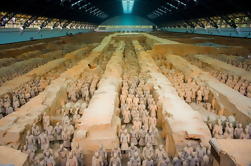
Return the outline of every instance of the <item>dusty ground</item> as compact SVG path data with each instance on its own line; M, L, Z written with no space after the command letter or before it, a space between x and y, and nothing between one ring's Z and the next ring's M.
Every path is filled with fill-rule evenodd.
M152 34L162 38L167 38L167 39L183 43L192 44L196 44L203 45L204 42L206 46L207 45L210 45L210 42L212 46L225 46L227 47L234 46L238 47L239 46L246 48L251 52L251 39L235 38L224 37L218 36L202 35L198 34L194 34L178 33L171 32L167 33L152 33Z
M25 104L16 111L0 119L0 144L6 146L11 146L15 149L19 149L24 145L26 132L30 130L32 123L41 124L41 116L45 111L53 120L53 124L57 121L61 121L64 114L59 112L69 100L67 96L69 88L72 88L74 84L81 80L87 80L89 76L97 76L99 83L93 94L88 102L78 98L77 102L86 102L86 107L77 122L73 123L75 130L72 140L75 143L79 143L81 149L84 153L86 163L90 164L92 155L103 143L105 148L109 153L115 147L119 145L118 131L124 123L121 114L120 96L123 82L125 82L128 76L136 78L146 83L146 87L150 89L158 108L157 110L158 144L164 146L171 158L177 155L177 153L191 141L197 147L200 141L207 146L211 135L206 123L205 122L210 115L215 120L218 113L207 112L207 110L197 103L193 103L190 105L180 98L174 86L170 81L168 77L163 74L158 63L161 58L172 63L172 67L180 71L186 76L191 76L199 82L210 89L210 93L217 95L217 102L226 109L226 115L232 114L239 121L247 123L251 122L250 107L251 99L244 96L240 96L239 92L223 85L214 78L210 76L202 69L191 64L178 54L180 50L175 48L171 54L166 47L182 47L182 43L193 44L191 53L196 54L196 50L207 52L207 50L199 46L211 46L228 48L225 46L240 46L247 51L251 51L251 40L247 39L231 39L224 37L169 33L153 33L154 36L147 34L128 35L101 33L88 33L73 36L26 42L4 45L0 45L0 56L1 58L10 56L14 58L20 57L24 60L29 59L31 55L27 52L38 51L32 56L40 56L41 50L46 49L46 53L59 50L63 46L67 51L63 52L56 60L51 60L43 66L39 66L26 74L15 77L1 86L4 91L3 95L9 93L25 83L39 73L45 77L53 76L50 82L44 91L32 98ZM53 74L43 69L47 66L52 68L52 71L61 64L51 62L59 60L66 63L57 70ZM233 149L225 145L221 147L231 156ZM57 150L60 143L56 143L56 145L52 145L52 150ZM132 124L128 124L126 129L131 130ZM125 155L122 161L126 162L128 159ZM243 162L249 159L242 157ZM211 55L216 50L210 50ZM22 80L20 84L15 80ZM178 55L171 55L175 52ZM186 48L191 48L189 44ZM158 52L158 48L162 51Z

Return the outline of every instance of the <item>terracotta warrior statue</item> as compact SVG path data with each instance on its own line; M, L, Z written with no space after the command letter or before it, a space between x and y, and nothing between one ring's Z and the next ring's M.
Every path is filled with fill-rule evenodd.
M44 153L44 162L45 166L55 166L55 161L53 157L50 153L51 152L47 151Z
M64 144L60 145L60 147L57 153L57 162L58 162L60 166L65 166L66 165L67 157L69 153L69 152L66 148L65 149L63 145Z
M138 153L136 151L130 158L127 165L130 166L141 166L141 160Z
M150 159L152 158L148 156L142 163L142 166L154 166L154 163L152 159Z
M128 145L130 141L130 136L128 132L127 133L127 129L124 130L126 131L122 133L120 137L121 149L123 151L128 151L129 149L129 145Z
M243 130L242 125L240 122L234 130L234 136L236 139L240 139L241 134L242 136Z
M104 149L103 145L101 145L99 149L98 154L102 163L102 165L107 165L108 164L107 157L107 153Z
M144 159L146 160L147 159L152 159L154 155L154 151L152 145L149 143L147 143L146 147L143 148L143 153L142 151L143 155L142 153Z
M116 152L115 154L114 152L114 154L110 160L109 166L121 166L121 159Z
M66 165L67 166L79 166L78 163L77 157L76 157L72 151L71 151L68 156L67 158Z

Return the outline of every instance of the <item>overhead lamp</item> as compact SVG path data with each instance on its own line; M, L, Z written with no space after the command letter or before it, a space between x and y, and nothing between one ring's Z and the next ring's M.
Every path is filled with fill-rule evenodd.
M167 13L167 12L159 8L157 10L163 13Z
M188 5L183 2L179 0L174 0L179 4L180 4L184 6L186 6Z
M85 0L78 0L78 1L72 4L71 7L75 7L73 6L78 5L83 1Z
M178 7L175 6L167 2L166 3L167 5L177 10L178 10Z
M78 8L79 10L84 9L89 5L91 5L90 1L89 3L86 4Z
M134 0L122 0L123 13L126 14L131 14L134 6Z

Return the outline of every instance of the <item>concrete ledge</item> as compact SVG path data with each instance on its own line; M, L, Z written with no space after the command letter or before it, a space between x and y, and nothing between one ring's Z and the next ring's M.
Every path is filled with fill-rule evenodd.
M163 28L163 31L173 32L188 33L202 34L211 35L221 36L234 37L251 38L251 29L250 27L244 28L240 27L236 29L232 28L206 28L208 29L200 28Z
M57 28L53 29L45 28L41 30L40 30L36 28L28 28L21 32L19 28L0 28L0 34L2 38L2 39L0 42L0 44L10 43L26 41L35 40L44 39L49 38L66 36L70 34L74 34L83 33L93 32L93 30L91 29L59 29Z

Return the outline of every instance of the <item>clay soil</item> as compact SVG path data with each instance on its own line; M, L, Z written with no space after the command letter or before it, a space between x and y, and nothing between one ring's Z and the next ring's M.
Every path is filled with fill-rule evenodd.
M85 119L86 113L81 114L81 117L73 124L75 128L74 138L72 138L72 142L77 141L80 145L82 151L85 147L86 142L91 148L83 155L88 156L85 163L90 163L92 154L96 151L101 144L108 137L107 133L113 136L112 139L116 140L120 140L118 132L123 124L130 132L132 129L133 123L125 124L123 119L120 94L121 96L123 86L129 79L145 82L145 87L150 89L149 93L154 97L153 99L157 106L157 115L158 145L164 145L167 152L170 148L166 147L168 143L173 145L171 158L175 156L188 142L195 142L195 146L202 142L211 138L209 130L205 122L204 114L211 114L200 105L193 104L193 108L177 95L177 89L168 81L168 77L161 74L160 66L157 62L158 59L152 49L154 44L162 45L158 42L147 42L146 38L151 38L152 41L154 37L130 36L125 36L109 37L110 33L85 33L71 36L1 45L0 46L0 58L4 58L9 57L4 53L9 53L10 57L15 58L20 55L31 51L39 51L46 48L46 52L60 50L60 47L68 46L69 50L61 58L68 62L63 65L54 68L49 72L44 72L43 77L52 77L50 81L43 93L39 94L25 104L16 112L10 114L0 119L0 133L1 137L0 144L4 146L11 146L15 149L20 150L24 143L25 135L33 123L40 124L41 116L46 111L54 125L55 121L60 122L63 118L64 114L58 114L58 110L62 109L70 101L69 96L69 87L73 87L79 80L87 80L87 77L96 76L99 82L93 94L88 102L81 98L74 103L85 101L86 107L85 112L91 111L94 119ZM240 47L251 52L251 40L244 39L210 36L206 35L171 33L152 33L153 35L173 41L189 44L213 43L223 46L231 47L233 46ZM199 79L206 74L198 68L195 73L194 67L188 62L184 66L179 59L173 67L178 69L178 67L183 66L183 70L179 70L185 75L189 75L194 73L200 83L208 87L214 93L216 90L207 82L218 81L213 78ZM234 150L233 146L239 146L235 143L228 148L229 144L222 144L222 146L230 156ZM120 145L119 141L115 143L110 141L105 147L108 152L111 152L113 148ZM178 107L167 107L168 111L163 112L165 104L169 104L178 103ZM251 99L245 98L241 103L241 97L239 103L246 105ZM82 137L78 137L78 131L89 133ZM128 159L126 155L123 155L123 165L126 165ZM241 160L246 160L240 163L246 163L247 157L242 158L238 154L234 153ZM53 150L58 150L60 143L52 145ZM35 45L40 43L44 43L36 47L25 48L28 45ZM240 93L232 90L225 88L232 94ZM8 133L14 139L11 141L7 140ZM110 104L109 107L103 106L105 100ZM98 115L93 111L97 108L101 110ZM109 96L109 92L111 95L101 102L102 96ZM229 105L235 103L226 97ZM88 51L83 52L84 46L88 47ZM159 82L159 76L161 76L163 84ZM247 115L247 121L251 121L251 117ZM187 136L190 130L195 132ZM96 133L97 129L105 131ZM4 85L0 88L10 88ZM174 108L177 108L183 111L174 110ZM92 121L96 118L99 122ZM103 123L103 119L109 119ZM240 148L245 149L243 144ZM12 51L16 49L18 47L18 51ZM222 101L222 105L227 104ZM93 106L93 110L88 106ZM237 109L233 111L243 111ZM96 104L100 106L95 108ZM193 124L191 121L197 121ZM88 128L88 125L93 126Z
M166 33L160 32L156 32L158 33L151 33L154 35L159 37L164 38L175 41L188 44L194 44L209 43L213 43L224 46L233 46L238 47L240 46L247 49L251 52L251 39L237 38L225 37L219 36L215 36L196 34L180 33L170 32Z

